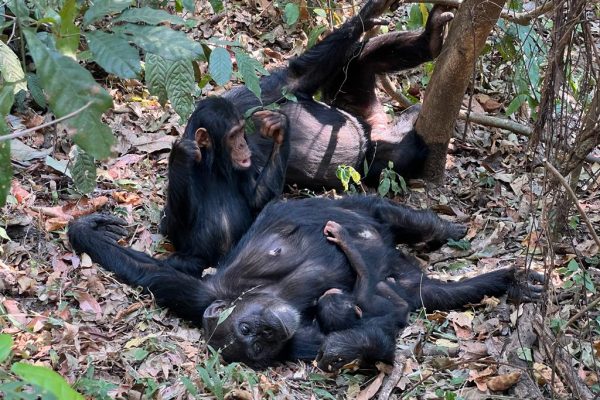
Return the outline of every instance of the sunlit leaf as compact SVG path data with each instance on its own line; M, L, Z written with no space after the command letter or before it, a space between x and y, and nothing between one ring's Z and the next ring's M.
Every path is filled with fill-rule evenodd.
M27 85L25 81L25 76L20 61L14 52L5 43L0 40L0 73L5 82L16 83L12 86L15 94L21 90L27 90Z
M211 53L209 60L209 72L212 77L217 84L221 86L227 83L230 79L232 72L232 62L229 53L225 48L217 47Z
M21 362L13 364L11 371L28 383L33 384L52 394L56 398L62 400L84 400L83 396L71 388L64 378L54 371L47 367L28 364Z
M95 61L106 71L123 78L133 78L137 77L141 70L141 64L138 49L134 48L125 40L117 35L108 33L98 30L94 31L86 32L85 36Z

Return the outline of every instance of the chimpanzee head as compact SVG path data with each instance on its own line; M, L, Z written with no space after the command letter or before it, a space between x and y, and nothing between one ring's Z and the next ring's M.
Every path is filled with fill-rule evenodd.
M355 325L362 316L362 309L357 305L355 296L345 293L341 289L333 288L328 290L318 299L317 306L317 317L321 330L326 333L350 328Z
M255 367L263 367L271 364L278 359L281 351L287 341L292 338L299 326L300 316L298 312L293 306L279 298L270 295L258 294L256 295L246 295L232 303L220 300L215 301L205 310L203 318L203 328L209 345L221 349L225 361L240 361Z
M184 138L196 141L202 153L202 159L211 164L215 159L223 161L229 165L221 166L241 170L251 167L251 152L246 140L244 126L245 120L236 108L229 100L218 97L209 97L200 101L189 120L184 133Z

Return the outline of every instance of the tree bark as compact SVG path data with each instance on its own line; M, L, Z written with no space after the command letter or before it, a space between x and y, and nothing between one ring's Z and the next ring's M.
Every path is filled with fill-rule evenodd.
M423 175L426 180L438 184L442 183L444 175L447 148L450 140L464 95L474 70L476 58L480 53L490 32L500 15L506 0L466 0L459 8L451 25L447 40L436 63L436 67L426 92L421 113L417 121L416 130L422 136L430 148L430 152Z

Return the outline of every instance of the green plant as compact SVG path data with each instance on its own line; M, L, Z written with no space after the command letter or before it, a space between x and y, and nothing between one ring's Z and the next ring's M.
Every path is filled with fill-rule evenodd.
M73 389L58 373L47 367L34 365L21 362L14 362L10 368L11 374L4 374L0 375L0 397L7 400L32 400L40 398L45 399L76 400L84 400L84 397ZM7 334L0 334L0 364L6 363L9 359L11 355L11 350L14 344L11 336Z
M345 192L357 193L356 185L361 186L361 177L360 172L356 171L354 167L345 165L339 165L336 170L336 176L341 182Z
M378 194L382 197L387 196L391 192L395 195L408 192L406 184L405 179L393 170L394 165L392 161L388 161L388 167L382 170L380 177L380 180L378 188Z
M583 269L575 259L571 259L568 263L566 267L559 268L558 272L564 275L565 280L563 286L564 289L572 289L574 288L579 289L583 287L589 292L595 294L597 290L596 289L593 281L590 274L584 269Z
M267 73L260 63L244 52L239 43L209 40L205 43L194 42L185 33L186 27L195 25L197 21L170 14L164 10L148 7L141 1L136 8L130 0L97 0L90 2L67 0L59 2L27 2L23 0L11 0L6 3L6 21L2 25L3 29L12 28L15 33L13 43L6 44L0 41L0 205L4 204L12 176L9 141L1 139L11 131L4 120L15 104L23 101L25 92L41 107L48 107L57 118L62 118L73 133L72 140L80 147L71 171L76 188L82 193L89 193L96 187L95 159L109 157L114 138L110 128L101 119L102 114L112 107L112 98L85 67L85 63L93 61L107 72L122 78L137 78L141 76L145 59L145 78L151 93L157 96L163 105L168 99L177 113L185 120L194 109L194 95L199 93L198 89L213 79L219 86L227 83L234 72L228 48L234 53L237 64L237 74L254 94L260 98L259 74ZM193 64L198 61L209 62L209 71L196 86ZM185 8L193 12L196 2L189 0L175 1L176 10L181 11ZM24 74L25 55L30 54L35 66L35 73ZM212 0L211 4L216 11L224 8L221 0Z

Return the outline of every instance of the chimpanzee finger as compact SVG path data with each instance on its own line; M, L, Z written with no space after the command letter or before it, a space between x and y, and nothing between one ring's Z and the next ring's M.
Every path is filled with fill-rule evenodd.
M128 231L124 226L120 225L116 225L112 224L114 225L107 225L103 227L105 232L120 236L121 237L128 235Z
M528 281L533 282L537 282L543 284L546 282L546 276L542 273L541 273L534 271L529 271L527 275Z

